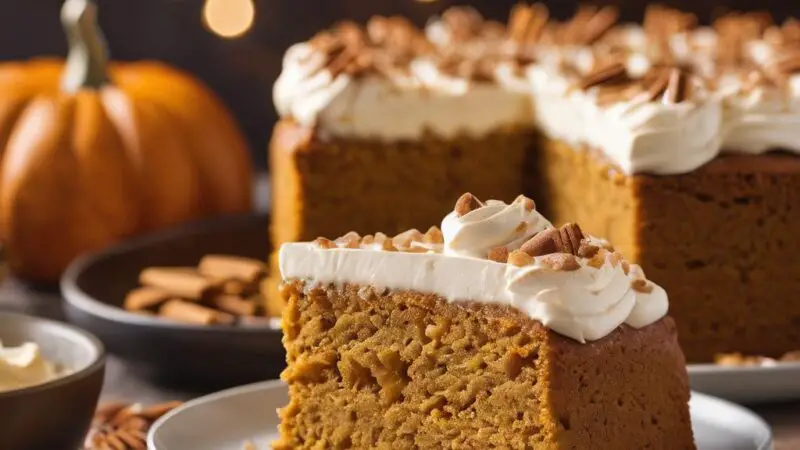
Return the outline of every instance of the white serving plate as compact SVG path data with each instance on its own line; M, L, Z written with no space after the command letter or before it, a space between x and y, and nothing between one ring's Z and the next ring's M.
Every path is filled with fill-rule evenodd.
M167 414L155 423L148 436L148 450L242 450L246 441L253 442L258 450L271 448L270 444L277 436L278 418L275 410L288 402L287 387L280 381L274 380L226 390L191 401ZM693 392L690 404L693 428L699 450L772 450L770 429L763 420L748 410L723 400Z
M751 404L795 400L800 399L800 363L794 362L785 362L770 366L738 367L728 367L711 364L688 364L688 370L691 386L693 390L739 403Z

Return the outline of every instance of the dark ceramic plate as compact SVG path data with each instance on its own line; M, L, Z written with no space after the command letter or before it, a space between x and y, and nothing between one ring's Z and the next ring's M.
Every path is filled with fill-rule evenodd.
M99 336L111 352L128 361L133 369L164 384L208 389L232 386L276 377L285 364L280 330L274 326L253 327L201 326L187 325L129 313L120 308L126 293L138 285L138 273L147 266L184 266L197 264L202 256L212 253L236 255L266 260L268 252L268 220L266 215L251 214L203 221L137 238L100 252L84 256L70 265L61 280L62 292L66 301L65 310L69 320Z

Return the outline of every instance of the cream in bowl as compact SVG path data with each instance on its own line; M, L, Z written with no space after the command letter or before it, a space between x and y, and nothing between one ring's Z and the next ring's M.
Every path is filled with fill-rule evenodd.
M0 392L16 390L45 383L55 379L66 373L43 356L39 345L33 342L26 342L18 346L5 346L0 340Z
M16 314L0 312L0 449L27 450L80 448L92 419L103 382L105 357L102 343L87 332L62 322Z

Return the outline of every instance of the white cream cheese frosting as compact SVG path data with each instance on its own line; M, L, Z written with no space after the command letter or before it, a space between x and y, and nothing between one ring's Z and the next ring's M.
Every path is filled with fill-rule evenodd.
M723 148L727 151L752 154L761 154L777 148L800 153L800 73L787 76L785 87L752 78L761 76L757 71L739 72L720 75L718 91L724 102L725 116L723 127ZM747 56L757 65L767 67L777 56L774 47L765 41L753 41L746 46Z
M689 101L670 103L663 101L622 101L609 105L599 105L596 87L585 91L573 88L576 80L563 74L553 65L537 65L529 68L528 74L532 87L536 126L543 134L576 145L584 145L601 150L619 169L628 174L645 172L660 174L671 174L688 172L706 163L718 155L721 142L722 107L720 101L696 87L699 96Z
M38 345L30 342L14 347L4 347L0 341L0 392L15 390L44 383L56 378L58 374L55 366L44 358Z
M343 243L325 248L315 243L285 243L280 250L280 270L285 281L303 280L309 283L367 285L393 290L409 290L438 295L450 301L466 301L510 305L558 333L581 342L601 339L623 324L636 328L644 327L660 319L668 312L668 297L662 288L640 277L615 253L601 249L594 257L573 257L579 265L566 269L555 268L551 262L552 255L537 256L524 266L489 260L486 253L490 247L503 246L510 250L518 250L526 238L553 227L537 211L526 209L522 202L508 204L489 200L486 205L462 215L452 212L442 222L443 246L430 248L426 251L386 251L375 247L347 248ZM637 281L645 285L646 289L635 289Z
M777 149L800 153L800 74L789 77L786 87L763 84L753 87L740 72L719 75L714 59L717 46L728 45L710 27L677 32L667 40L671 59L694 68L698 76L692 77L693 96L677 103L657 98L644 101L626 99L611 103L599 101L597 89L575 89L576 74L563 69L561 61L580 57L591 49L607 48L608 41L592 46L538 44L534 46L538 60L521 72L513 58L492 62L490 81L477 81L453 75L439 67L437 57L458 51L472 53L488 45L492 52L514 54L514 43L495 31L481 42L479 34L465 42L458 41L443 20L432 21L425 30L426 39L439 53L417 56L406 66L391 73L370 73L353 76L343 73L332 77L325 55L308 43L294 45L285 55L283 71L274 87L274 100L279 114L306 126L315 126L321 137L367 138L388 141L417 140L428 133L447 139L460 135L478 137L510 127L536 129L549 137L596 149L625 174L649 173L667 175L691 172L724 153L760 154ZM618 27L616 40L630 55L629 73L636 75L637 63L661 60L666 55L654 53L641 26ZM747 43L746 54L749 62L761 68L775 58L775 47L762 39ZM702 80L714 79L714 87Z
M497 67L498 80L509 80L517 89L503 87L502 83L478 82L446 74L438 68L432 60L420 57L411 62L406 73L399 70L392 75L372 74L355 77L343 73L333 77L328 69L324 67L325 56L306 44L296 44L285 55L283 71L274 85L273 96L278 113L284 117L291 117L300 124L308 126L315 125L323 136L376 139L386 141L418 140L428 133L448 139L461 135L480 137L497 130L519 126L528 126L530 122L530 107L527 93L518 91L522 85L518 79L509 79L505 67Z
M534 209L528 210L523 203L519 201L508 204L500 201L488 200L486 205L463 216L459 216L454 212L447 215L442 222L441 228L444 238L444 253L484 258L490 249L499 246L504 246L509 250L517 249L532 236L552 226L539 212Z

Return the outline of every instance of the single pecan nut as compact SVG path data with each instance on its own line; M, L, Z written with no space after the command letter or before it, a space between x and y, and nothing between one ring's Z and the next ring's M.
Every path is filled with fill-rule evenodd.
M561 235L558 228L552 228L539 232L527 241L520 247L520 251L534 257L560 252L563 247Z
M456 202L454 209L458 218L470 212L483 206L483 203L470 193L464 193Z
M580 247L581 242L584 238L584 234L578 225L574 223L567 223L559 228L559 232L562 244L562 252L577 255Z

